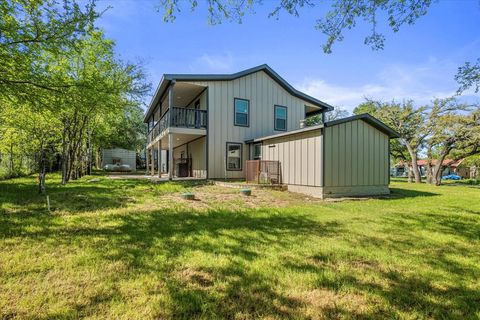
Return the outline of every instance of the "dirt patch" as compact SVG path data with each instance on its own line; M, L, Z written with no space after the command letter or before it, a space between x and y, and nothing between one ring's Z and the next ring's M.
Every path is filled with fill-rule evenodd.
M197 288L202 289L207 289L213 286L214 282L214 279L212 275L204 271L193 269L195 268L186 268L176 272L175 277L183 283L184 283L188 286Z
M304 314L313 319L321 319L342 318L347 315L351 316L354 315L359 316L368 314L368 306L369 304L367 300L364 296L351 292L338 292L322 289L316 289L299 294L297 298L304 302Z
M282 191L259 189L253 189L251 196L242 195L238 189L224 188L217 186L201 186L189 191L195 194L195 201L181 199L181 193L176 193L164 196L171 201L175 201L192 209L203 210L223 208L227 208L231 210L240 210L269 207L270 208L278 208L290 206L300 205L306 202L319 202L322 200L308 197L299 198L298 195Z

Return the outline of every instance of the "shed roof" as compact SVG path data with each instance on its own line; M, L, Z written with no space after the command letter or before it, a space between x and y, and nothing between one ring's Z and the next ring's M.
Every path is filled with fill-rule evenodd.
M305 132L315 130L319 130L323 128L328 127L334 126L340 124L357 120L363 120L377 129L383 132L389 136L389 138L398 138L399 134L398 133L376 118L369 114L365 113L363 114L357 115L335 120L326 122L322 124L307 127L278 134L271 135L248 140L245 141L245 143L253 143L285 136L287 136Z
M326 103L297 90L284 79L274 71L271 67L266 64L264 64L235 73L231 74L164 74L155 92L144 118L145 121L151 114L154 106L157 102L159 98L172 81L229 81L261 71L263 71L279 84L288 92L292 95L309 102L314 105L322 108L326 111L332 111L334 107Z
M391 138L399 138L399 134L394 130L378 119L374 117L367 113L356 115L348 117L327 122L325 122L324 126L329 127L343 123L349 122L357 120L362 120L366 122L389 136Z

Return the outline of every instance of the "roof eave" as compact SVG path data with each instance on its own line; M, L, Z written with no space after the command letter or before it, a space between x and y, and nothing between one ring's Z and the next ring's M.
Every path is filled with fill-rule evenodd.
M163 81L219 81L227 81L236 79L256 72L263 71L265 72L276 81L287 91L294 96L311 103L314 105L322 108L326 111L332 111L334 107L324 102L310 96L296 89L292 86L269 66L266 63L258 66L235 73L231 74L164 74L157 90L161 85ZM154 102L158 93L156 90L154 97L149 105L148 116L152 107L152 102Z
M356 120L361 120L365 121L371 125L372 125L389 136L390 139L398 138L401 136L397 132L376 118L367 113L362 113L364 114L356 115L336 120L325 122L325 127L336 125L342 123L348 122Z

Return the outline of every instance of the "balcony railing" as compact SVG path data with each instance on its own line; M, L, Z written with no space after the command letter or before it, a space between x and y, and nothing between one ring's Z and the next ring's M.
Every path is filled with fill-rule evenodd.
M167 111L148 134L148 144L152 141L166 129L169 127L182 127L189 128L206 129L207 125L207 110L202 110L187 108L182 108L174 107L172 116L170 117L170 110ZM172 119L171 123L170 125L170 118Z

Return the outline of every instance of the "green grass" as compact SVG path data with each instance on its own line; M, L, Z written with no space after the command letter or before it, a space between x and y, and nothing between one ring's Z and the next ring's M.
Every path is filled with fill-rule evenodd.
M56 176L47 180L52 212L46 212L45 197L36 194L35 178L22 178L0 182L0 318L50 319L54 318L133 319L183 318L272 319L285 318L308 319L329 318L476 319L480 318L480 188L473 186L448 185L439 187L392 182L393 195L385 198L336 202L325 202L281 191L254 190L251 197L243 197L238 190L191 182L154 184L141 180L113 180L100 176L101 182L89 182L87 177L63 187ZM197 201L181 200L182 192L194 192Z

